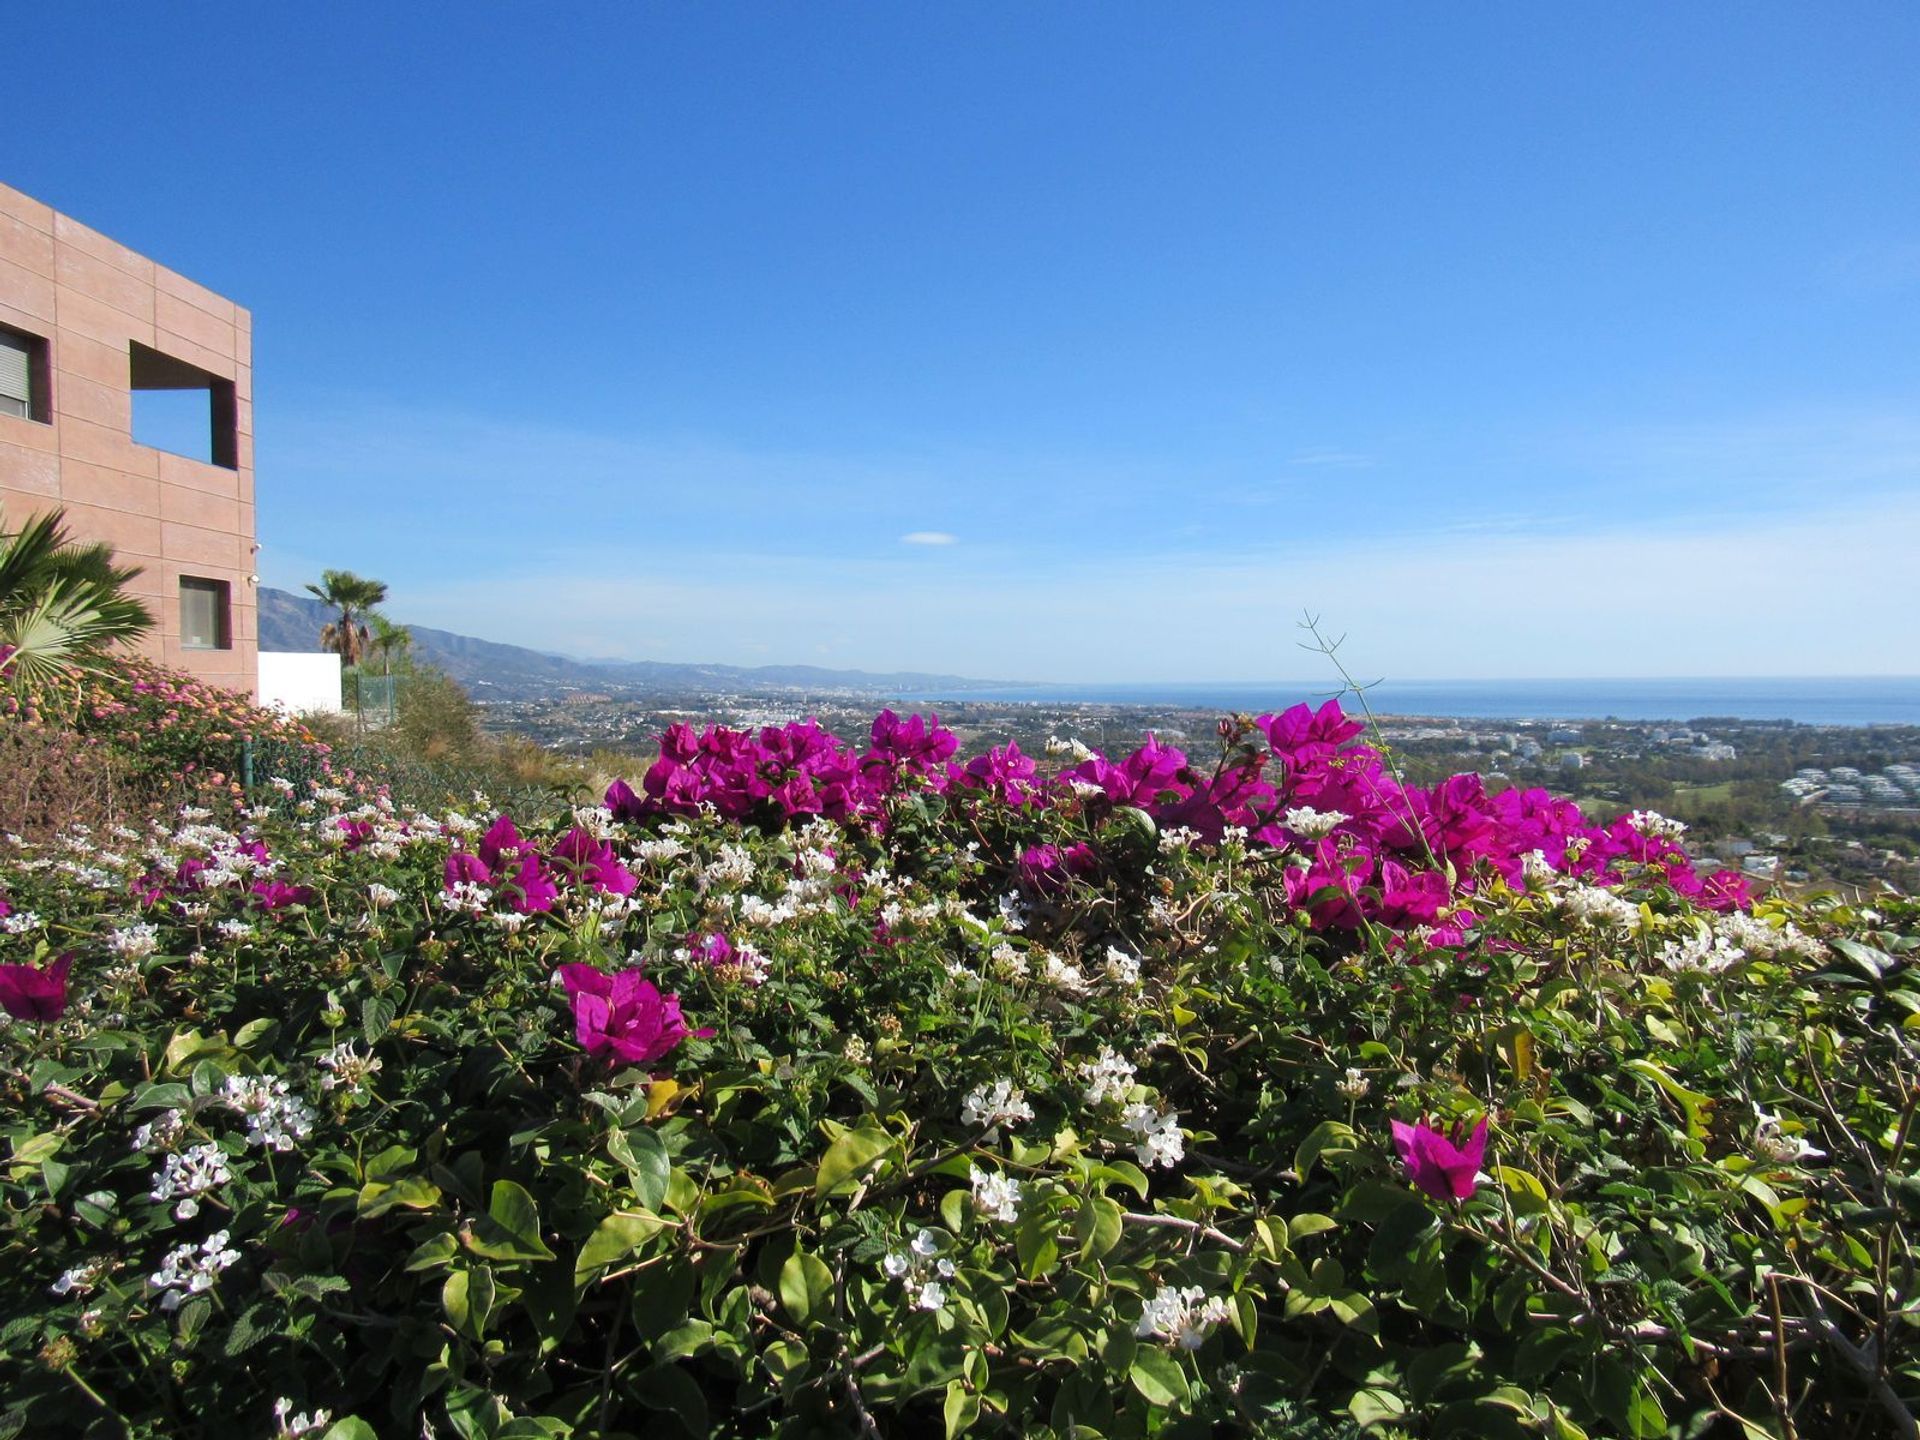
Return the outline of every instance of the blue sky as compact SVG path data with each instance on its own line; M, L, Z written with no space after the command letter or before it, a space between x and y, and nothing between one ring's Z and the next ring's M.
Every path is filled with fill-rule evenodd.
M1034 680L1217 680L1317 675L1295 646L1301 611L1322 614L1358 670L1395 677L1920 673L1920 28L1913 4L1658 6L900 3L370 5L141 7L75 2L12 16L8 88L16 138L0 177L254 310L259 524L265 582L295 589L327 565L388 580L396 617L584 656L930 669Z

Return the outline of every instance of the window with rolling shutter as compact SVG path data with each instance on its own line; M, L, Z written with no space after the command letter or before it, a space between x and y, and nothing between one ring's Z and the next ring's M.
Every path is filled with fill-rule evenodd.
M228 649L232 647L230 623L230 587L228 582L182 575L179 580L181 644L186 649Z
M35 369L35 342L29 337L10 331L0 330L0 413L33 419L35 415L33 376Z

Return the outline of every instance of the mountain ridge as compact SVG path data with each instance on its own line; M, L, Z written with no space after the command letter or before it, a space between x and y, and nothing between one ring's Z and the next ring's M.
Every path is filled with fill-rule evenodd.
M536 698L574 692L648 694L722 690L823 692L832 691L871 695L945 688L985 689L1004 683L922 672L873 672L804 665L735 666L716 663L613 660L586 660L411 624L413 658L441 670L483 698ZM319 600L264 586L258 590L259 649L269 652L316 652L321 628L338 614Z

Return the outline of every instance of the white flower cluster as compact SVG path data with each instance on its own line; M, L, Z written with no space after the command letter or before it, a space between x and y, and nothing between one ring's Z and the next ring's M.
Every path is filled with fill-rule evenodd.
M1082 993L1088 988L1085 977L1079 966L1070 963L1050 951L1043 951L1042 981L1054 989L1070 994Z
M1201 839L1199 833L1190 827L1177 826L1167 828L1160 833L1157 844L1158 851L1164 855L1170 855L1189 849Z
M1747 957L1745 950L1729 941L1725 934L1717 934L1704 928L1697 928L1682 938L1668 941L1662 948L1657 957L1669 970L1686 973L1692 972L1716 974L1726 971Z
M1080 1068L1081 1076L1088 1081L1084 1094L1087 1105L1097 1107L1110 1102L1123 1102L1134 1083L1136 1066L1104 1046L1097 1060L1084 1063Z
M480 833L485 828L479 820L457 811L450 811L441 819L441 825L448 834L455 836L467 836Z
M456 883L443 893L443 903L450 912L478 915L486 913L493 897L487 889L473 882L463 880Z
M1107 979L1117 984L1130 988L1140 985L1142 976L1141 960L1139 956L1111 945L1107 950L1104 965L1104 973Z
M292 1150L296 1141L310 1133L314 1117L311 1108L301 1099L291 1094L287 1080L268 1077L229 1076L224 1087L226 1103L242 1115L248 1126L248 1143L284 1151Z
M323 1433L329 1426L331 1411L319 1407L310 1413L293 1411L294 1401L283 1397L276 1401L274 1412L278 1427L273 1440L304 1440L308 1437Z
M1030 915L1030 908L1024 899L1016 893L1010 892L998 900L998 910L1001 923L1009 931L1018 933L1026 929Z
M1012 1223L1017 1219L1021 1188L1017 1181L1000 1173L986 1171L970 1164L969 1173L974 1208L989 1218L1004 1223Z
M1537 848L1525 853L1521 859L1523 882L1529 889L1545 889L1552 885L1558 873L1547 857L1544 851Z
M1588 927L1632 931L1640 925L1641 915L1638 907L1606 888L1575 882L1554 897L1555 904L1574 923Z
M1143 1167L1150 1168L1156 1165L1170 1169L1184 1157L1184 1138L1178 1124L1178 1113L1171 1111L1161 1113L1143 1102L1127 1105L1122 1114L1122 1124L1136 1136L1134 1143L1136 1158Z
M1650 810L1634 810L1628 817L1629 825L1644 837L1677 841L1687 828L1684 823Z
M132 1143L136 1151L144 1152L169 1150L186 1130L186 1115L181 1109L167 1109L155 1120L142 1125L135 1132Z
M607 841L619 833L610 809L604 806L583 806L573 806L572 814L575 824L598 840Z
M1162 1288L1145 1301L1142 1314L1135 1327L1135 1336L1154 1339L1168 1345L1196 1351L1204 1344L1210 1331L1230 1317L1230 1306L1223 1297L1210 1297L1197 1285L1181 1288Z
M1805 1160L1825 1158L1827 1152L1813 1147L1799 1134L1789 1135L1783 1132L1781 1118L1776 1114L1770 1114L1756 1105L1756 1126L1753 1146L1755 1154L1764 1161L1775 1165L1795 1164Z
M720 885L743 885L751 881L755 872L754 860L750 852L741 846L728 843L721 845L718 856L703 868L698 878L699 887L704 890Z
M225 1154L215 1145L208 1143L195 1146L185 1152L167 1154L162 1171L155 1177L150 1193L153 1200L165 1202L179 1197L173 1212L177 1220L191 1219L199 1210L199 1195L231 1180Z
M1316 839L1323 838L1352 817L1336 810L1321 811L1309 806L1287 808L1283 817L1285 827L1305 839Z
M687 848L683 842L671 836L640 841L634 848L634 853L639 860L646 863L662 863L673 860L686 853Z
M0 918L0 930L11 935L21 935L40 928L42 919L36 912L29 910L22 910Z
M360 1093L372 1075L382 1069L382 1063L377 1057L360 1055L352 1041L335 1045L318 1063L330 1073L321 1079L321 1090L330 1091L338 1088L350 1094Z
M87 1295L106 1273L110 1263L104 1259L90 1261L67 1270L48 1288L54 1295L63 1297L70 1294Z
M1011 982L1027 978L1030 972L1029 963L1024 953L1010 943L1003 941L994 946L988 955L992 973L998 979L1004 982Z
M1013 1087L1011 1080L1002 1076L990 1085L977 1086L966 1098L959 1116L964 1124L983 1128L1006 1124L1010 1127L1017 1122L1031 1121L1035 1114L1024 1098L1024 1092Z
M887 1253L882 1263L883 1271L889 1278L901 1280L913 1298L915 1308L930 1311L940 1310L946 1302L946 1288L940 1281L952 1278L956 1269L953 1260L938 1256L939 1242L933 1231L923 1228L915 1236L907 1250Z
M1075 738L1050 735L1046 743L1046 754L1051 755L1065 755L1075 762L1084 762L1094 757L1094 752L1082 742Z
M1809 960L1818 960L1825 952L1825 946L1790 923L1784 923L1778 926L1735 910L1716 921L1716 928L1730 944L1737 946L1756 959L1768 959L1783 955L1796 955Z
M398 891L383 884L375 882L370 884L368 888L370 906L376 910L388 908L398 902L401 897Z
M137 960L153 954L158 948L158 930L155 924L136 924L110 932L107 938L108 947L121 958Z
M819 879L834 874L837 869L837 862L834 856L824 850L809 847L798 850L795 857L795 863L804 878Z
M1355 1102L1370 1092L1371 1083L1367 1076L1357 1067L1348 1067L1342 1080L1335 1083L1335 1089L1342 1097Z
M221 1230L211 1235L197 1248L190 1242L177 1247L164 1258L161 1269L148 1278L150 1289L160 1292L159 1305L163 1311L172 1312L190 1295L203 1292L211 1288L221 1273L240 1258L239 1252L229 1247L229 1231Z

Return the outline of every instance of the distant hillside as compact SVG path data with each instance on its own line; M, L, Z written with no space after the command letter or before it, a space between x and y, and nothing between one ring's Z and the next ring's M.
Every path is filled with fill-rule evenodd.
M988 687L995 682L916 672L877 673L828 669L806 665L747 667L714 664L651 662L590 662L410 624L415 659L445 671L479 697L531 698L582 691L655 696L693 692L845 692L873 695ZM263 586L259 591L259 647L264 651L317 651L319 631L337 613L316 599Z

